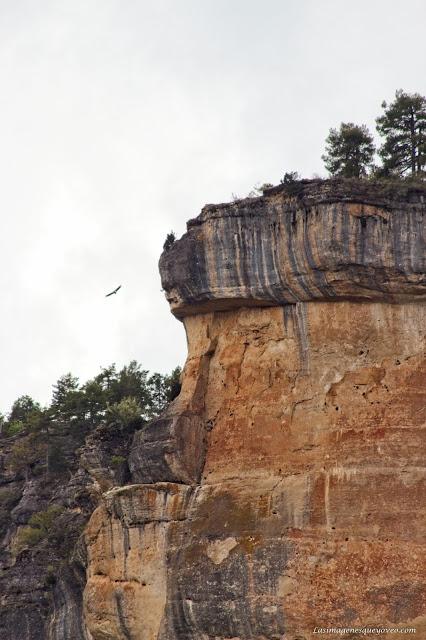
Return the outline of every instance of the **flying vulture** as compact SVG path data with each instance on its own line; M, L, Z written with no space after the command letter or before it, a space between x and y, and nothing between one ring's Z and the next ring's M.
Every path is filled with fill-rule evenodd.
M119 285L118 287L109 293L108 294L107 293L105 297L108 297L114 294L116 294L121 287L123 285Z

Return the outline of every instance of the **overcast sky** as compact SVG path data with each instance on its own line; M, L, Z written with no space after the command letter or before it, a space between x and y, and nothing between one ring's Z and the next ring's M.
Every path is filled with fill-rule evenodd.
M328 129L346 120L373 126L383 99L392 99L396 88L425 93L425 0L398 3L382 0L167 0L0 0L0 199L2 226L0 240L2 305L0 410L7 413L13 400L26 392L44 404L50 400L52 383L69 370L83 382L114 361L120 366L135 358L148 370L166 372L185 361L186 341L182 324L171 316L161 290L157 263L167 231L183 234L186 220L197 215L205 203L229 201L233 192L244 197L257 182L278 182L285 171L297 170L305 177L324 173L321 157ZM115 297L103 297L120 283L124 286Z

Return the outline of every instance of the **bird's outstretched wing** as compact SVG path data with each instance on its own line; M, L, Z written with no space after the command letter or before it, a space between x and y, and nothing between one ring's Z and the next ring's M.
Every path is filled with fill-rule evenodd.
M108 294L107 293L105 297L108 297L112 295L116 294L121 287L123 285L119 285L118 287L109 293Z

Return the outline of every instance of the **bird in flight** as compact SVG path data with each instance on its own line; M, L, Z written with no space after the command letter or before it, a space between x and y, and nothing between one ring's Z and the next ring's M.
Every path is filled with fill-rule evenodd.
M108 294L107 293L105 297L108 297L112 295L117 293L121 287L123 285L119 285L118 287L109 293Z

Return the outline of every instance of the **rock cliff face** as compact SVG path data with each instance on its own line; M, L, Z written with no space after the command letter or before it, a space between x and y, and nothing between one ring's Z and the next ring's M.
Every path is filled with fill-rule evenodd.
M303 181L292 187L293 196L279 187L266 190L266 196L222 205L206 205L198 218L189 221L187 234L162 255L160 265L163 285L172 310L178 317L245 306L272 306L298 303L303 301L344 300L407 302L426 297L424 237L425 190L403 189L385 191L368 183L331 180L327 181Z
M78 545L74 549L83 528L96 504L94 486L89 475L81 469L73 468L65 475L48 478L40 473L24 475L11 469L14 446L19 446L20 438L16 436L0 442L0 592L1 596L0 619L0 640L83 640L87 638L82 612L82 593L85 583L85 550ZM19 543L20 535L27 529L30 518L35 514L46 514L49 507L57 509L57 527L49 540L42 540L35 550Z
M30 465L24 470L21 459L29 454L26 433L7 438L0 437L0 640L89 640L82 610L82 595L86 580L86 552L82 536L83 529L104 491L126 480L126 476L118 466L111 467L111 453L126 453L132 434L111 432L102 424L86 437L77 438L72 424L69 429L65 428L56 445L64 454L61 463L62 468L47 472L45 466L46 453L40 452L33 457ZM42 534L37 538L23 543L22 535L27 532L33 516L44 519L42 529L32 529L33 534ZM48 510L53 510L54 520L47 526Z
M339 181L313 182L270 190L261 198L207 208L189 225L187 234L162 255L160 264L163 286L174 313L184 321L189 344L181 393L162 417L135 434L129 464L134 484L108 490L86 529L88 569L84 599L85 621L92 640L279 640L309 640L316 627L415 626L418 637L426 637L424 528L425 516L425 366L426 288L423 239L426 190L400 189L388 191L367 184Z

